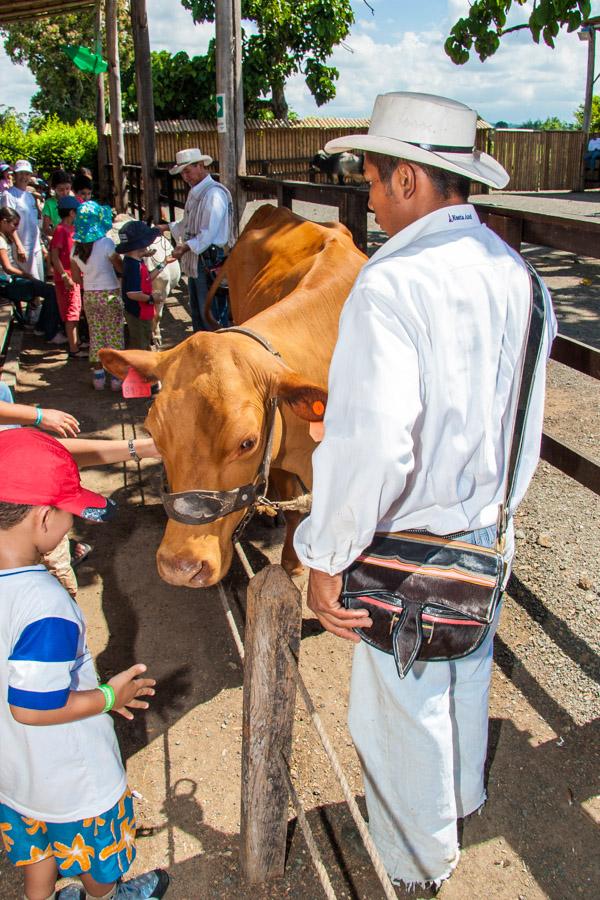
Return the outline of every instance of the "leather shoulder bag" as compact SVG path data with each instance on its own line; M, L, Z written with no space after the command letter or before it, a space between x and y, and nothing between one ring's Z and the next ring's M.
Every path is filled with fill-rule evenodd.
M517 383L518 397L513 421L508 465L503 478L504 488L503 501L499 509L495 547L483 547L461 540L461 535L436 535L421 531L377 533L373 541L344 573L341 599L347 609L368 609L373 625L366 629L355 629L361 638L374 647L394 656L400 678L404 678L415 661L437 661L459 659L475 651L484 640L489 630L501 597L506 570L503 554L508 517L522 448L527 414L536 369L543 342L546 312L542 287L536 271L527 263L530 280L530 316L522 353Z

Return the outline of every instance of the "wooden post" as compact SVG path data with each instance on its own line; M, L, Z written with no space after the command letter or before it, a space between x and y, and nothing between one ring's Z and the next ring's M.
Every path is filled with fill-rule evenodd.
M233 201L233 238L237 239L240 221L244 211L246 199L237 177L246 173L244 118L241 55L241 0L216 0L215 7L217 121L220 181L230 190Z
M114 203L118 213L124 213L127 208L127 202L125 178L124 174L125 152L123 131L119 51L118 43L117 0L106 0L105 13L110 105L111 149L114 193Z
M131 0L131 15L136 71L140 152L144 193L144 214L146 218L151 218L156 222L160 221L160 211L158 197L158 188L155 170L156 166L155 128L150 47L146 4L146 0Z
M259 883L271 877L281 876L284 872L288 809L288 791L280 767L281 754L288 762L291 753L296 687L296 681L281 647L287 642L296 658L299 651L301 627L301 595L280 565L269 565L253 578L248 584L243 703L242 772L240 858L244 877L251 883Z
M584 157L588 147L591 120L594 82L595 54L595 25L590 25L587 29L588 53L586 79L586 91L584 105L584 114L582 131L583 133L583 144L578 188L581 192L585 190L585 173L586 169Z
M106 127L104 85L104 73L99 73L96 77L96 124L98 149L97 150L98 184L100 199L105 201L110 199L110 190L108 180L108 155L105 131ZM96 7L95 28L95 35L96 53L102 55L102 8L99 2Z

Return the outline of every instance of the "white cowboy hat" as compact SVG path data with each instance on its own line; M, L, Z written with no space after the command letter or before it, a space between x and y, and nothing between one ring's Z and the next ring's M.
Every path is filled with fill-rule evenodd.
M182 172L184 168L193 163L202 162L205 166L209 166L213 161L211 157L202 153L200 149L196 148L189 148L176 153L176 165L170 169L170 175L176 175Z
M16 173L21 172L25 172L32 173L33 171L31 164L28 160L22 159L18 159L15 163L12 170Z
M451 171L498 189L504 188L508 184L509 175L493 157L475 148L477 113L460 102L434 95L408 92L393 92L377 96L368 133L340 137L330 141L324 147L329 153L356 149L389 155Z

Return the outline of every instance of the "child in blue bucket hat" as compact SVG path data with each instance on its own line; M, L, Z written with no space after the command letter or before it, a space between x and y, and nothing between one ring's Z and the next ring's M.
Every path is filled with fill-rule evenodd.
M73 278L83 286L83 304L89 327L90 335L89 355L92 368L92 381L94 389L99 391L104 389L107 377L99 361L98 351L105 346L119 350L124 349L123 303L121 297L118 280L112 260L115 253L115 243L106 235L112 226L112 210L91 200L80 203L75 220L74 247L72 261ZM111 376L110 384L112 391L120 391L122 381ZM115 259L120 263L120 258L116 255Z

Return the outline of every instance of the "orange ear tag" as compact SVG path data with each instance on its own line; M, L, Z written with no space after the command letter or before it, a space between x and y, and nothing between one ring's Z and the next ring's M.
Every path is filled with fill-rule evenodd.
M151 396L151 383L145 380L135 368L130 367L126 376L122 383L122 393L124 398L138 398Z
M325 407L322 401L317 400L312 403L312 410L315 415L322 417L325 411Z
M324 421L320 421L316 422L309 422L309 433L312 439L317 443L322 442L324 435Z

